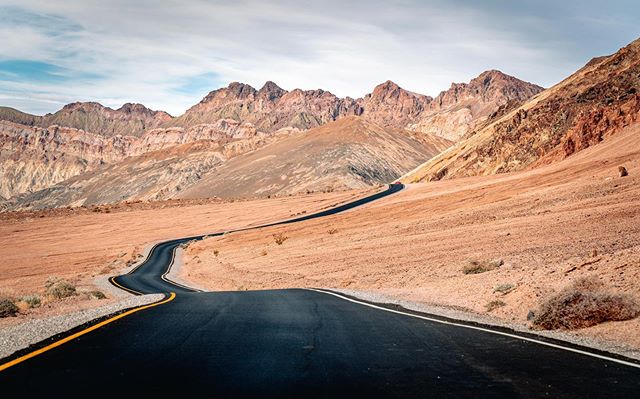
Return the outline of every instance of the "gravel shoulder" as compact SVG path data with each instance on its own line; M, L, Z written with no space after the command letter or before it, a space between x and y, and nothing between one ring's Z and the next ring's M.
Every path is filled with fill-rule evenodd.
M180 247L175 249L175 254L172 266L170 268L169 273L166 274L165 278L173 282L193 288L198 289L204 291L208 291L205 287L191 281L187 281L186 279L182 278L183 272L184 262L184 249ZM189 276L188 270L184 273L188 278Z
M526 324L511 322L484 314L480 314L451 307L432 305L404 300L380 293L355 290L330 288L326 290L341 293L364 301L379 304L394 304L409 310L466 322L472 322L494 327L505 328L518 332L536 335L541 337L554 339L626 357L640 361L640 349L608 341L593 338L569 331L555 331L533 330Z
M107 293L110 298L117 301L105 305L66 313L50 317L38 318L28 318L19 324L6 326L0 329L0 358L4 358L18 351L49 338L87 323L99 318L128 309L146 305L161 300L164 294L156 294L136 296L116 287L108 281L111 276L128 273L146 260L155 243L146 244L139 260L128 267L114 274L95 276L94 285L103 292Z
M4 358L18 351L56 335L74 328L98 318L102 317L127 309L149 304L160 300L165 296L162 294L150 294L152 295L132 296L119 302L96 308L84 310L68 314L42 319L32 319L20 324L8 327L0 330L0 358Z

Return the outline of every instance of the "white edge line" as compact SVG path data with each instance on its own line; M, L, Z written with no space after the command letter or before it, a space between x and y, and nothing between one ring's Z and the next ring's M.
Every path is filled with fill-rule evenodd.
M169 274L174 263L176 250L178 246L175 246L172 251L172 258L168 268L167 269L161 276L161 279L171 284L179 287L185 289L190 290L194 292L204 292L204 291L194 288L186 286L171 280L165 276Z
M202 235L202 237L209 235L222 235L230 233L240 232L258 229L266 227L274 227L285 223L290 220L295 220L295 218L291 219L287 219L262 225L245 227L238 229ZM184 285L176 282L166 277L169 274L174 263L177 246L172 249L172 259L166 271L161 275L161 279L169 283L184 289L190 290L196 292L205 292L205 291ZM128 274L132 273L149 259L155 247L166 242L166 241L155 244L149 252L147 259L129 272ZM390 190L392 184L388 184L386 189L375 193L374 195ZM406 185L403 185L402 189L388 195L396 194L406 189ZM337 206L348 204L355 201L349 201ZM352 208L356 209L368 204L369 203ZM315 213L324 212L320 210ZM370 202L376 201L374 200Z
M333 292L310 288L304 288L304 289L334 296L344 300L384 311L408 316L433 322L442 324L449 325L471 329L514 338L547 346L589 356L605 360L640 369L640 364L635 363L589 352L578 349L565 346L518 335L466 324L447 321L429 317L387 308L369 303L356 300Z
M209 235L222 235L230 233L246 231L268 227L272 227L283 224L290 220L295 220L295 218L291 219L286 219L262 225L245 227L237 229L201 235L205 237ZM191 290L195 292L207 292L202 290L184 285L171 280L165 276L169 274L174 261L175 253L175 247L172 253L172 260L166 271L161 275L161 279L169 283L184 289ZM156 247L171 240L156 242L150 249L145 259L140 262L124 275L132 274L149 260ZM130 293L133 292L143 296L143 294L125 287L114 284L115 280L110 280L121 275L116 276L111 276L108 280L118 288ZM376 192L376 194L390 189L390 183L385 190ZM339 204L341 206L350 203L354 201L350 201ZM319 210L315 213L323 212L325 210ZM397 192L399 192L405 189L406 185L402 189Z

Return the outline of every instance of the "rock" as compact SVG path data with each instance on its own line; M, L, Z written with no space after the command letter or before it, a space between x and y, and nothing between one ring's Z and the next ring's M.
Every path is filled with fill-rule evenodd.
M618 169L619 175L620 177L624 177L628 176L628 172L625 166L619 166Z
M527 313L526 319L529 321L533 320L535 317L535 312L533 310L529 310L528 315Z

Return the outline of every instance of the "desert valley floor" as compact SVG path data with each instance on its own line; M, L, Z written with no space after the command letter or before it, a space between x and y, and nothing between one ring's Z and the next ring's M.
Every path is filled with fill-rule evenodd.
M179 273L181 280L212 290L238 290L295 287L331 288L487 316L496 320L527 326L527 313L537 308L541 299L581 277L594 276L608 289L640 296L640 173L640 130L637 125L558 163L524 172L409 185L406 190L360 209L322 219L211 238L187 246ZM0 247L0 255L9 266L0 281L3 290L13 287L13 295L39 291L50 274L73 279L83 286L92 286L97 276L118 274L132 256L158 240L223 230L283 218L325 208L364 194L363 190L246 201L221 201L142 203L85 209L5 213L0 228L5 238ZM636 332L640 326L639 319L574 330L573 335L599 340L637 357L640 344ZM41 308L25 317L2 319L3 326L27 317L44 317L64 310L101 305L103 301L71 299L64 307ZM481 261L501 260L502 266L482 274L466 275L461 270L473 259ZM619 164L629 169L629 177L618 176ZM286 237L281 245L275 244L274 235ZM488 303L501 302L495 309L487 310ZM503 293L495 290L500 285L511 287Z

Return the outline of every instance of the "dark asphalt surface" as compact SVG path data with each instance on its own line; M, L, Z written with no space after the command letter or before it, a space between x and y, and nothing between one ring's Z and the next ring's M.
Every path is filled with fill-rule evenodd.
M0 373L0 391L4 397L83 397L112 395L147 397L176 397L239 398L243 397L346 398L412 397L499 398L525 397L640 398L640 369L509 337L428 321L375 309L321 293L299 289L238 292L196 293L170 285L159 277L167 267L176 242L156 247L148 263L118 281L142 292L174 291L178 294L174 301L126 317Z

